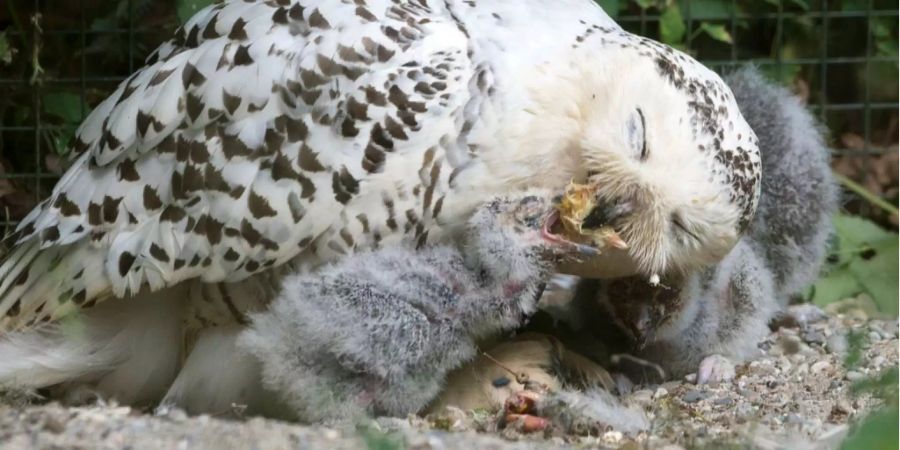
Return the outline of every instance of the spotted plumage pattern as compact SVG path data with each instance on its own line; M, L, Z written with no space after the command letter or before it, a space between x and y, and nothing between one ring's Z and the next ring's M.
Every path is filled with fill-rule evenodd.
M447 175L445 136L459 136L458 114L467 101L470 67L462 31L418 1L366 6L336 2L234 1L213 5L190 20L85 120L73 140L77 158L50 197L29 215L15 234L17 248L1 268L0 310L6 313L0 324L4 329L61 317L77 307L88 307L110 296L130 296L147 284L153 290L197 277L207 283L237 281L278 265L305 251L342 254L359 245L367 246L393 234L408 235L421 245L427 241L427 226L439 216ZM404 186L382 180L397 169L407 176ZM381 214L360 212L373 203L385 205Z
M71 165L48 198L27 216L10 239L11 249L0 263L0 384L39 386L85 378L122 401L162 397L171 385L209 387L209 392L231 391L237 375L214 370L222 357L235 357L219 339L221 328L245 326L248 314L266 310L285 274L309 271L361 251L390 247L418 248L461 241L472 213L489 199L534 188L561 193L571 181L599 185L597 223L614 228L628 242L628 249L610 249L563 270L605 277L688 271L721 258L733 247L756 207L759 173L757 141L722 79L689 56L621 29L591 0L224 0L198 12L88 116L73 138ZM57 320L78 311L92 332L76 338L60 330ZM151 311L153 320L136 318ZM134 374L155 378L145 383Z

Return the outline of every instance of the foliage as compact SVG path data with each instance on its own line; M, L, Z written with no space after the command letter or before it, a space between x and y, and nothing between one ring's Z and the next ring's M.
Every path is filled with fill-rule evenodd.
M898 369L894 367L886 371L877 378L858 382L852 389L857 393L868 393L886 403L884 407L871 413L862 420L855 424L849 435L842 445L842 450L877 450L898 449L898 441L897 426L900 421L900 412L897 401L898 395Z
M834 219L836 235L829 261L829 265L823 277L815 283L810 292L810 300L822 306L865 292L874 299L881 312L896 318L898 311L898 235L883 229L868 220L858 217L838 214Z
M405 439L401 433L389 431L385 431L379 427L378 423L372 422L367 423L361 423L357 425L357 432L361 438L367 450L402 450L406 448L407 444Z
M177 14L181 23L185 23L189 19L198 11L213 3L213 0L177 0Z
M0 65L7 65L11 63L14 54L14 50L9 44L7 36L6 31L2 31L0 34Z

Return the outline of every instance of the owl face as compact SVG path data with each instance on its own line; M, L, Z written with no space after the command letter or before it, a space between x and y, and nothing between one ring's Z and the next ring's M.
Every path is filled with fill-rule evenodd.
M614 277L637 273L647 276L672 272L686 272L720 260L735 244L755 212L759 190L760 160L756 136L741 114L729 88L718 76L686 55L652 41L631 37L627 45L603 63L624 69L596 74L605 86L603 93L583 111L583 134L579 143L584 181L598 185L594 226L612 226L628 245L627 250L606 252L575 273L583 275L598 274Z

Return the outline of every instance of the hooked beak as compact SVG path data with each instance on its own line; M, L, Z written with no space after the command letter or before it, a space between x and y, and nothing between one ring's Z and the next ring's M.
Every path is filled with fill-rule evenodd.
M600 254L600 250L594 247L574 242L552 232L552 228L559 220L559 211L555 209L545 219L541 229L541 234L544 239L550 242L572 250L576 253L586 256L595 256Z
M574 249L578 253L585 256L595 256L600 254L602 248L610 247L623 250L629 247L627 243L615 230L610 227L603 227L594 235L595 243L598 237L602 244L601 248L578 243L572 241L552 232L553 227L561 220L559 210L557 207L562 199L562 195L553 199L553 210L549 213L542 226L542 235L546 240L565 247Z
M606 236L604 243L609 246L619 249L625 250L629 247L627 243L620 237L618 233L614 232Z

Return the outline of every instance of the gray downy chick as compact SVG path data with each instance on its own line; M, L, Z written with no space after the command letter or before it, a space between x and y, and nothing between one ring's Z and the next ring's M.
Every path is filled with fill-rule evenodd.
M239 338L239 346L260 360L265 388L281 394L300 421L331 422L353 420L363 415L403 416L420 410L442 390L447 373L475 357L478 340L518 326L536 309L537 300L559 257L574 250L549 241L541 229L551 207L549 196L534 192L523 196L498 198L483 206L468 222L465 238L459 247L441 246L418 250L384 249L353 256L309 274L297 274L285 278L282 291L269 310L252 317L252 326Z
M757 345L768 332L768 323L787 306L789 299L814 281L820 270L826 254L826 242L832 231L830 219L837 209L838 191L829 166L829 152L824 142L821 128L796 97L765 80L757 70L748 67L726 77L744 115L758 136L762 158L762 191L756 216L738 245L717 265L686 275L665 277L659 286L652 286L645 279L636 277L609 281L581 281L572 305L582 316L595 318L581 327L611 346L611 352L624 351L661 366L669 376L678 376L697 371L697 383L720 381L734 377L734 363L743 362L757 352ZM618 325L613 331L601 325L611 320Z

